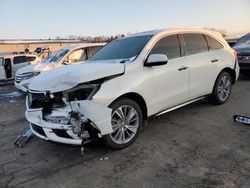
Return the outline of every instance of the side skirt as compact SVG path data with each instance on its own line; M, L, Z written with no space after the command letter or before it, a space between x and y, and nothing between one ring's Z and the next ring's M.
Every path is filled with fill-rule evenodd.
M182 107L190 104L203 99L206 98L205 96L203 97L197 98L193 100L191 100L187 102L176 106L163 111L158 113L154 115L156 117L164 114L174 110L178 109Z

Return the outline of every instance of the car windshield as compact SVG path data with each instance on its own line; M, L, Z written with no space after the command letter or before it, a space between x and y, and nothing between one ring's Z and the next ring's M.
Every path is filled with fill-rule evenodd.
M101 49L93 56L89 59L90 61L103 60L126 59L130 59L130 58L138 56L138 55L141 51L145 45L149 40L152 36L153 35L146 35L144 36L137 36L124 38L112 41Z
M60 61L69 51L69 49L59 49L50 56L49 57L49 58L44 61L47 63L55 63Z
M243 44L247 44L245 43L250 42L250 34L248 34L246 35L241 38L236 42L235 46Z

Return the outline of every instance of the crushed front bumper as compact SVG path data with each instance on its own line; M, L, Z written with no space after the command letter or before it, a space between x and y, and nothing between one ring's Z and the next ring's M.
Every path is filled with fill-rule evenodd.
M15 87L19 90L24 91L22 92L27 92L28 90L29 83L24 83L20 82L20 83L15 82Z
M80 145L82 142L82 138L75 134L71 125L70 122L68 124L64 123L56 123L46 120L42 111L42 109L29 109L28 105L28 101L26 99L26 107L27 109L25 115L30 124L30 128L35 135L43 139L66 144ZM107 107L97 104L87 100L81 101L71 101L71 108L69 104L66 107L58 109L53 109L50 117L54 118L61 117L59 118L70 119L70 113L72 110L82 115L87 119L91 121L93 125L98 131L101 136L112 133L113 131L111 123L111 109Z

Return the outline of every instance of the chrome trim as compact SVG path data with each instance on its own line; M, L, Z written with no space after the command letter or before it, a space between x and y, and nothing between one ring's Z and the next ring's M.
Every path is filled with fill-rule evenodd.
M205 98L206 97L202 97L195 99L182 104L176 106L166 110L155 115L155 116L159 116L166 113L177 109L192 103L200 100Z

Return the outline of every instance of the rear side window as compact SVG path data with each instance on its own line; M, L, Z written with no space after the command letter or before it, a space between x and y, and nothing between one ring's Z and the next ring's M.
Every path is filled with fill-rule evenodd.
M32 56L31 56L27 56L27 60L29 61L33 61L37 58Z
M101 46L94 46L96 47L91 47L87 48L87 57L89 58L93 56L98 50L102 48Z
M180 57L180 48L179 41L177 35L171 35L173 36L168 36L161 39L157 42L151 51L150 54L163 54L167 55L168 59L172 59Z
M222 49L223 47L223 45L215 39L207 35L204 35L206 39L208 44L209 50L213 50Z
M27 60L26 56L16 56L18 57L14 57L13 62L15 64L17 64L27 62Z
M185 43L185 55L190 55L208 51L208 47L207 42L203 34L199 34L191 33L189 34L183 34L183 38Z

